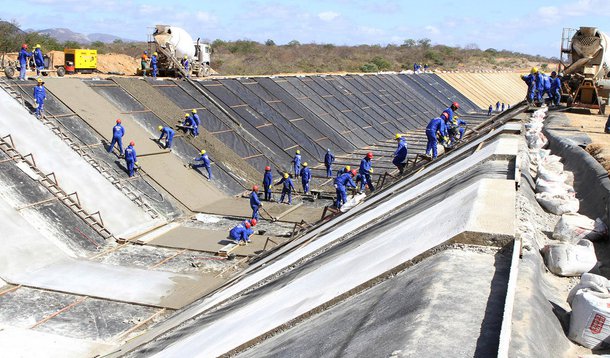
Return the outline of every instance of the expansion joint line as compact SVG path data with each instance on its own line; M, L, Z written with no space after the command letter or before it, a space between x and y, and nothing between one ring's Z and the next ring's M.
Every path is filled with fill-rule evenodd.
M33 329L45 323L51 319L59 315L60 314L69 310L73 307L85 301L88 297L89 296L84 296L71 303L70 305L66 306L60 310L48 316L37 322L32 326L31 325L30 329Z

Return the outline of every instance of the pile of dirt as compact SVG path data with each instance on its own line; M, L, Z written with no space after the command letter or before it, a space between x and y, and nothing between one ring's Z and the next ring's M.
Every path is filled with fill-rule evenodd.
M140 66L139 59L123 54L114 54L111 53L107 54L98 54L97 65L97 70L103 73L131 75L135 75L138 67ZM61 51L51 51L47 54L51 57L53 65L59 65L64 63L64 53Z

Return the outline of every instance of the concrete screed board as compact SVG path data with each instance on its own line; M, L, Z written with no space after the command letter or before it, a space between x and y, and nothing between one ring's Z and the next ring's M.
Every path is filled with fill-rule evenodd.
M155 136L136 123L130 115L121 114L116 107L81 80L73 78L46 78L45 85L57 98L63 102L92 127L93 129L110 142L112 138L112 127L116 124L116 119L121 118L125 133L122 141L125 148L131 140L135 141L137 154L147 154L163 152L164 151L156 142L152 140Z
M105 226L117 237L129 237L153 226L158 222L152 220L148 215L130 200L59 138L5 92L0 91L0 105L3 109L0 115L0 135L4 136L10 134L18 151L23 154L33 153L38 168L45 173L54 172L62 189L68 193L77 192L83 208L90 213L100 211Z

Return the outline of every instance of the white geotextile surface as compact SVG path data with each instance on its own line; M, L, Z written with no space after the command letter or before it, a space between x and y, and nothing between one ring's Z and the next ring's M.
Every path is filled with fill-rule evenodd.
M465 231L472 215L477 215L475 204L480 192L492 191L495 184L505 184L507 180L481 179L435 205L406 220L397 226L387 227L384 232L376 232L375 237L319 266L315 270L297 276L283 286L270 290L251 299L247 303L216 319L213 323L172 344L155 356L160 357L200 357L218 356L319 306L371 279L399 265ZM443 217L443 224L439 226L438 217ZM343 231L344 227L339 226L336 231ZM498 201L508 198L497 197ZM509 197L515 193L506 193ZM372 252L376 258L371 259ZM445 215L449 212L455 215Z
M156 224L153 220L67 145L4 91L0 91L0 135L4 136L10 134L18 151L24 155L33 153L37 167L45 174L54 172L61 187L68 193L77 192L83 208L90 213L100 211L106 227L117 237L129 237Z
M162 306L165 297L173 294L180 281L189 280L191 276L159 271L117 266L87 261L70 257L68 252L63 251L45 238L13 208L0 197L0 268L0 277L11 283L71 293L151 305Z
M113 347L110 345L91 341L69 338L28 329L24 329L9 327L0 327L0 355L5 357L42 358L72 358L93 357L108 351Z

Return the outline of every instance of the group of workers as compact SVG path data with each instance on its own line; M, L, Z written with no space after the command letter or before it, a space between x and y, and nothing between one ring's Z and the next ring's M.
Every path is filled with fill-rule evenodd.
M413 71L416 73L419 73L423 71L424 73L430 71L429 66L427 63L422 66L422 65L418 63L414 63L413 67Z
M19 81L25 81L26 77L26 73L28 66L29 59L33 58L33 63L38 77L42 73L41 71L45 70L45 66L44 57L41 49L41 45L39 44L36 45L33 52L28 52L28 45L24 43L21 47L21 50L19 51L18 58L20 70Z
M158 54L157 52L153 52L149 60L148 55L148 51L143 51L142 55L141 56L141 69L144 77L146 77L147 69L150 68L152 77L156 78L158 74Z
M453 102L449 107L442 112L440 116L433 119L429 122L426 128L427 145L425 155L434 159L436 159L438 155L438 150L437 148L439 140L444 147L450 147L462 139L466 129L467 123L455 114L460 107L457 102Z
M541 105L545 93L553 106L559 106L561 98L561 80L556 71L552 71L550 76L546 75L536 67L533 67L528 75L522 75L521 77L528 87L526 98L529 104L537 103Z
M510 104L508 104L508 105L503 102L497 101L495 105L495 111L498 112L502 112L506 110L511 108ZM493 114L493 107L491 103L488 108L488 112L487 115L490 116Z

